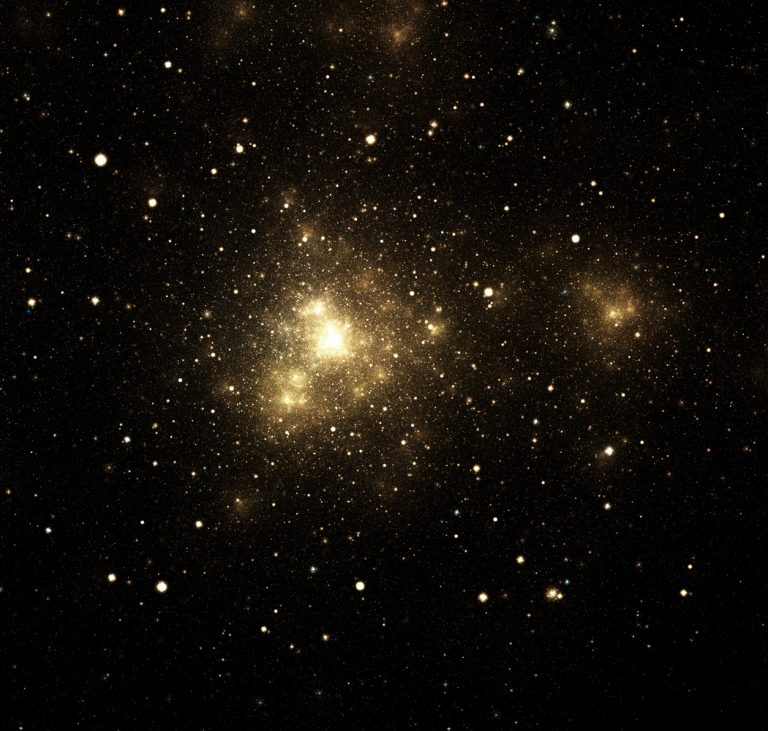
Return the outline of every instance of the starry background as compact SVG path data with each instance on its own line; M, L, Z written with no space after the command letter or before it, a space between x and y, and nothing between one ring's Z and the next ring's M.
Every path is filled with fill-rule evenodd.
M757 458L766 437L765 198L766 38L750 3L709 3L695 11L646 3L541 3L381 0L222 2L204 3L21 3L3 8L0 161L3 216L1 256L0 462L3 715L8 728L218 728L549 728L587 722L594 728L722 727L757 717L764 655L765 470Z

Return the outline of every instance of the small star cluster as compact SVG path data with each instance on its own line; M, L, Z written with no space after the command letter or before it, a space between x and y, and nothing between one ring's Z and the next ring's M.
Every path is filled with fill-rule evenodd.
M768 392L765 235L765 31L753 2L726 8L705 3L689 15L647 3L562 3L545 7L494 0L308 0L304 2L213 0L186 4L22 3L4 8L3 120L0 131L4 223L0 291L4 356L0 365L0 469L3 728L272 728L278 729L741 728L764 720L765 610L762 600L766 469L760 467Z
M276 305L275 311L257 322L253 332L239 330L256 344L244 357L250 364L239 361L232 375L238 386L226 388L233 397L227 404L279 443L287 439L304 439L311 431L321 442L338 439L337 431L348 432L365 424L374 429L372 440L381 442L396 423L412 422L419 410L419 402L438 397L443 387L439 365L451 363L444 336L447 326L442 307L431 296L415 298L399 281L390 281L383 266L360 261L360 256L349 254L330 265L322 263L339 255L331 243L323 239L318 251L302 254L300 265L285 278L288 284ZM258 353L259 344L264 342L266 355ZM301 243L308 249L306 234Z

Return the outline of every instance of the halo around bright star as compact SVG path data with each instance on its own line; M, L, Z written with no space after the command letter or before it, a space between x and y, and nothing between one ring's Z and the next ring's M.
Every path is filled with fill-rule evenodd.
M322 327L318 339L318 350L320 355L331 356L336 356L343 355L345 351L344 337L342 329L336 322L328 321Z

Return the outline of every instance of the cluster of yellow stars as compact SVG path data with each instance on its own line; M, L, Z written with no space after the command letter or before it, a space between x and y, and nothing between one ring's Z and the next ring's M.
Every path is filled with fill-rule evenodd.
M583 288L583 294L593 305L597 310L604 325L610 328L619 328L631 322L638 316L636 300L624 285L613 287L587 282Z
M643 338L643 319L639 297L626 285L618 282L588 280L580 289L582 320L584 333L589 341L597 344L617 346L621 343L625 344Z
M425 376L436 368L434 347L441 342L446 323L440 306L431 305L432 317L423 317L429 310L420 313L413 292L390 280L383 271L354 255L328 268L315 260L315 253L325 258L330 250L325 238L317 252L312 248L315 236L305 235L301 240L302 258L286 280L290 283L275 314L263 325L270 342L251 367L254 378L248 389L261 416L261 428L271 439L280 440L308 430L320 432L328 444L336 444L352 421L364 416L375 420L380 428L385 419L393 424L392 415L410 409L422 399ZM240 391L228 385L229 393Z
M278 331L277 357L270 374L270 388L271 394L267 393L270 414L277 423L284 424L289 431L296 428L309 417L318 418L325 414L329 416L350 398L349 386L354 394L361 396L368 392L371 386L366 377L370 372L360 367L366 360L367 343L360 333L325 300L316 299L294 309L291 317L282 322Z

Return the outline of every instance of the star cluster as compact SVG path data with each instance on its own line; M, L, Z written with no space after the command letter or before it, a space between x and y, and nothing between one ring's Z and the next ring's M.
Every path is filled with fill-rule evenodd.
M768 389L765 304L765 35L755 6L705 6L689 15L644 3L534 5L485 0L308 0L302 3L226 1L160 5L43 3L4 8L4 116L0 136L4 222L0 290L4 355L0 369L0 495L2 499L3 719L9 728L377 728L734 728L760 720L765 613L761 600L766 470L760 467Z

